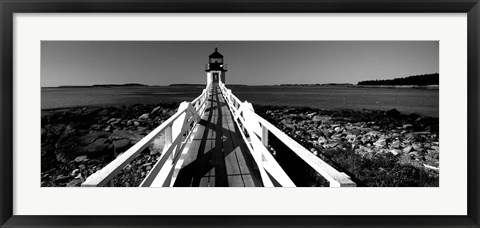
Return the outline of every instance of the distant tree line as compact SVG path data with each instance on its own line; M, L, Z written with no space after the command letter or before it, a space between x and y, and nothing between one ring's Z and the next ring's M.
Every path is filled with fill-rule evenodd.
M415 85L419 86L432 85L439 85L439 74L437 73L433 73L435 74L430 74L418 75L401 78L390 79L384 80L373 80L361 81L357 84L359 85Z

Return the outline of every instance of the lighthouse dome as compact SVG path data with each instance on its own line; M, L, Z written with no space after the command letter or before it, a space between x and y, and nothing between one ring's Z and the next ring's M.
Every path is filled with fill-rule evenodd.
M223 58L223 55L218 52L218 48L215 48L215 51L210 55L208 56L211 58Z

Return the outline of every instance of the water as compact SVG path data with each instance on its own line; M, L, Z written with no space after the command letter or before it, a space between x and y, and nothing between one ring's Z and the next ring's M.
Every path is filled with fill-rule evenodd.
M246 100L253 103L267 105L305 106L330 110L341 109L365 109L388 110L393 108L405 113L414 113L434 117L439 117L439 90L417 89L369 88L338 86L227 86L241 101ZM200 95L204 87L200 86L183 87L179 86L156 86L152 87L117 87L103 88L97 87L93 88L42 88L42 109L47 109L91 105L102 106L126 104L147 103L190 101Z

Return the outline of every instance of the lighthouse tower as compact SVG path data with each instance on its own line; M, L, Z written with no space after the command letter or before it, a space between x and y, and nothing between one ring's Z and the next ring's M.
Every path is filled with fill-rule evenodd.
M226 65L224 63L223 55L219 53L217 48L215 48L215 51L210 55L209 56L209 62L210 63L206 64L206 68L205 70L207 73L207 85L213 83L217 83L220 81L224 83L226 83L225 78L225 76L227 69Z

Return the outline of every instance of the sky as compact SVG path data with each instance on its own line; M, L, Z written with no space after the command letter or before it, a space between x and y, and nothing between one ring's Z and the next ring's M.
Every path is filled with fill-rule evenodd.
M208 61L208 57L217 46L219 51L224 57L224 61L228 66L226 77L226 84L266 85L285 84L294 84L357 83L362 80L385 79L432 73L439 73L439 41L41 41L41 87L51 87L65 85L81 85L138 83L149 85L167 85L177 83L185 83L206 84L205 65Z

